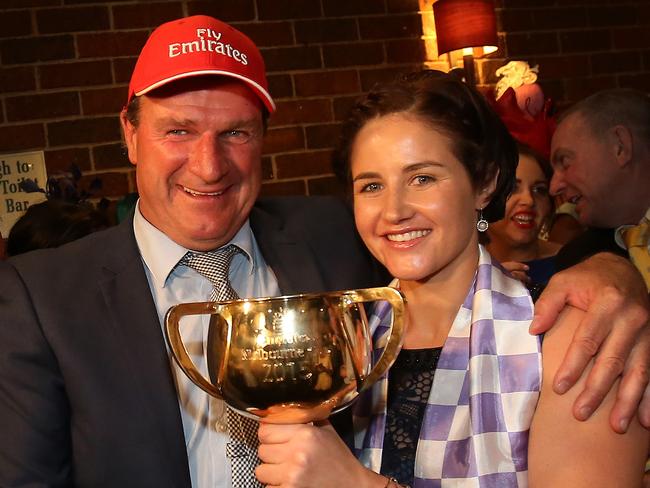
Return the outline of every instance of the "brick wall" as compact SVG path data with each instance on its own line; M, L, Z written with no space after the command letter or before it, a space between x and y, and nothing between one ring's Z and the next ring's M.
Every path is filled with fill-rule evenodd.
M540 67L540 82L546 94L556 101L559 109L602 89L617 87L627 87L650 90L650 0L499 0L499 28L505 54L509 59L524 59Z
M132 168L121 147L117 115L125 100L128 81L135 59L151 28L165 21L185 15L204 13L221 18L248 34L260 47L267 63L271 91L279 105L265 140L263 193L270 194L320 194L338 191L329 169L329 160L341 120L353 100L377 81L420 67L426 59L417 0L236 0L186 1L3 0L0 14L0 153L43 149L49 174L67 170L73 162L83 170L85 186L99 174L104 185L96 195L116 199L135 188ZM524 59L540 65L540 83L561 106L607 86L647 87L650 81L650 1L561 0L497 0L501 49L478 63L479 72L494 82L494 70L507 59Z
M338 126L352 100L378 80L395 76L399 72L416 69L424 58L417 0L301 0L171 1L4 0L0 16L0 79L1 95L0 153L44 149L48 174L67 170L73 162L84 172L83 187L99 173L104 183L97 195L115 198L135 189L133 170L121 147L117 115L126 97L129 77L136 58L152 27L180 16L204 13L226 20L250 36L261 49L267 64L270 88L279 108L271 120L265 143L263 192L267 194L316 194L337 191L329 170L330 153L337 137Z

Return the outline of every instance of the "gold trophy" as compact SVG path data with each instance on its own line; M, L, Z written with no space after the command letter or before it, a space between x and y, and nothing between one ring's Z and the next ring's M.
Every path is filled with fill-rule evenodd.
M302 423L324 419L347 406L362 392L383 376L396 358L402 343L404 323L404 299L400 292L390 287L382 287L315 294L309 294L216 302L184 303L170 308L165 318L165 332L173 357L184 372L195 384L211 395L223 400L242 415L275 423ZM180 335L180 321L183 316L210 314L206 353L209 379L202 375L191 359ZM372 342L363 303L385 301L392 307L392 322L389 337L381 356L372 367Z

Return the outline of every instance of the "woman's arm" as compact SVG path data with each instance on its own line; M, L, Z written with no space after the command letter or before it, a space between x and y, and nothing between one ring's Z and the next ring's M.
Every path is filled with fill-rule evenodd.
M578 388L573 388L563 395L553 392L552 381L572 340L577 326L584 316L584 312L568 306L560 315L555 326L546 334L543 344L543 380L540 400L532 422L529 446L529 478L531 487L563 486L596 488L614 486L641 487L643 470L648 450L649 433L641 426L635 415L626 434L615 433L610 427L608 417L618 391L618 382L606 396L602 404L587 421L577 421L572 414L573 403L584 385L586 374L577 382Z

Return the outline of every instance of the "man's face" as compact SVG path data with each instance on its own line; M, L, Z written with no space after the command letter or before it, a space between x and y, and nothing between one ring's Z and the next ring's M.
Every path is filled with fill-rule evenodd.
M258 195L261 183L261 152L263 133L261 105L258 98L241 82L199 78L189 78L156 91L154 95L141 96L138 126L132 126L122 113L122 122L130 160L136 167L137 184L140 197L140 211L149 222L184 247L201 251L212 250L228 242L245 222Z
M575 112L560 123L552 138L551 161L554 171L550 189L552 194L562 194L566 200L575 203L580 222L585 225L597 227L609 227L616 224L611 222L612 202L612 192L618 177L618 168L610 139L607 135L599 137L594 133L581 115Z

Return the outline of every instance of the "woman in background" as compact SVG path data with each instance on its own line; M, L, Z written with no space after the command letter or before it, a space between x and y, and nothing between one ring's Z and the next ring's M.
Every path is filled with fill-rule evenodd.
M515 186L506 203L504 218L491 224L487 232L487 247L491 254L495 258L516 277L528 285L532 291L546 284L555 271L554 257L561 248L560 244L541 239L540 234L543 228L550 226L553 213L553 203L549 193L549 187L552 171L549 163L529 147L518 143L519 162L517 166Z

